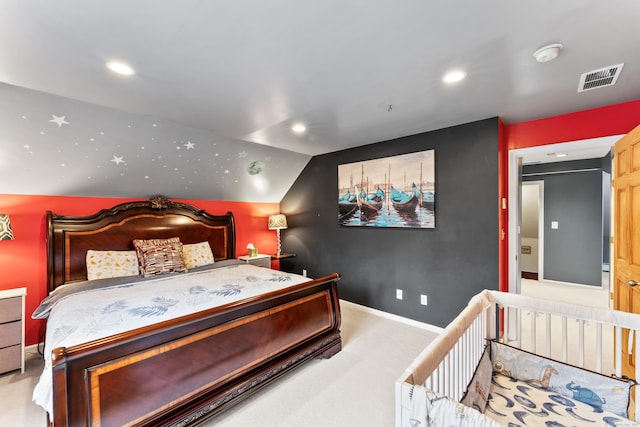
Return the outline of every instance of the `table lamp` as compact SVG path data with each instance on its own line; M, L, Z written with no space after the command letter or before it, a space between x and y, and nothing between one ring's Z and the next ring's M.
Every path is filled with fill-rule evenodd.
M268 229L277 231L277 240L278 242L277 251L278 258L281 254L281 246L280 229L286 229L287 225L286 216L282 214L269 215Z

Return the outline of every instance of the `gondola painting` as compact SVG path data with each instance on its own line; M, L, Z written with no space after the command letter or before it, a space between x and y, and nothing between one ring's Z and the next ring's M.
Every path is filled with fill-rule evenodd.
M348 226L414 228L435 228L435 208L436 204L435 179L435 154L434 149L353 163L338 164L338 220L340 225Z

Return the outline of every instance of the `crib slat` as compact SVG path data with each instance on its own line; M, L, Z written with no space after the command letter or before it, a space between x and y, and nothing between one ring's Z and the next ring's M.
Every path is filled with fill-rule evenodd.
M551 316L548 312L546 315L546 355L547 357L551 357Z
M583 320L579 320L579 338L578 336L579 342L579 367L584 368L584 335L584 327L585 321Z
M567 319L564 315L562 318L562 361L566 363L567 363L568 355L568 345L567 340L568 342L567 331Z
M602 364L602 355L603 351L602 344L602 324L598 323L596 326L596 371L601 374L603 369Z
M615 327L616 352L615 357L615 362L616 376L621 377L622 375L622 328L618 326ZM636 378L638 378L637 376L636 374Z
M531 335L530 340L531 350L534 354L536 351L536 336L537 338L536 329L536 322L537 312L533 311L531 311L530 316L530 327Z

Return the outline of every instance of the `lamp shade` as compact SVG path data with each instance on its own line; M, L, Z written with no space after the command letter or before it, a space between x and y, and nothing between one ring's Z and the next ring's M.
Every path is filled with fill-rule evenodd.
M287 225L286 216L282 214L278 214L269 216L268 229L273 230L286 229Z
M14 238L13 232L11 226L9 216L8 214L0 214L0 240L13 240ZM286 228L286 222L285 225Z

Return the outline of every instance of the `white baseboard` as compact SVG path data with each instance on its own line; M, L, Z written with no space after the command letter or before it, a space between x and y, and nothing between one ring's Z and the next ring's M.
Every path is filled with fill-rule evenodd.
M340 302L341 305L347 305L351 308L355 309L372 314L377 316L386 318L390 320L396 321L402 323L415 327L426 330L436 333L441 333L444 329L437 326L396 315L361 305L341 299Z

